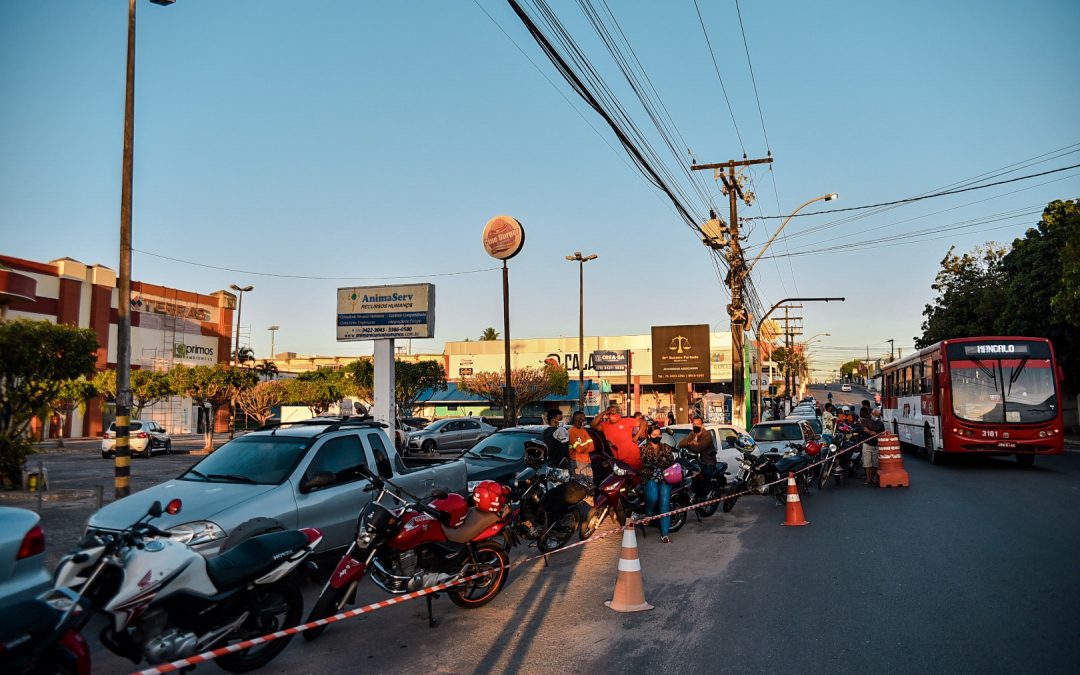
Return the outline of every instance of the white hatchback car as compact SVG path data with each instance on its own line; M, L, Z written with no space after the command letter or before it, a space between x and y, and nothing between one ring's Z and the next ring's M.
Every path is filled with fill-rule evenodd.
M142 420L131 420L129 428L129 445L132 456L150 457L155 451L167 453L171 453L171 438L163 427L152 421ZM101 448L102 457L107 459L113 457L115 453L116 422L110 425L103 438Z
M726 462L728 466L727 473L730 479L738 469L737 459L742 457L742 452L733 447L729 442L740 435L748 434L742 427L735 425L715 423L705 423L704 427L712 433L714 446L716 450L717 460L721 462ZM692 428L692 424L676 424L665 427L665 431L670 432L676 445L688 436Z

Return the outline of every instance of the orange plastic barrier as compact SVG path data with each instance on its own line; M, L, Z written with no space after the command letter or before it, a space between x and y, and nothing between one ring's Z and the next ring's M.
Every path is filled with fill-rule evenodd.
M886 433L878 437L879 463L879 469L878 474L880 487L909 487L909 474L904 468L899 439L895 434Z

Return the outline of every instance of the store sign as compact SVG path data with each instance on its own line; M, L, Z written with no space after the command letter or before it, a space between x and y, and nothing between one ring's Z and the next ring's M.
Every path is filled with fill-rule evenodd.
M216 349L211 346L183 343L185 342L177 342L173 348L173 355L175 359L182 361L203 364L212 364L217 362L216 353Z
M628 360L626 350L598 350L591 353L592 368L598 373L611 372L625 372Z
M434 336L435 289L433 283L408 285L338 288L337 293L337 341L350 341L407 338L430 338Z
M163 315L186 319L190 319L202 322L212 322L212 311L208 307L140 294L132 297L130 305L133 311Z
M506 260L515 256L523 246L525 238L524 230L520 222L510 216L500 215L488 221L483 229L482 242L485 250L489 256L501 260Z
M711 382L710 345L710 331L707 323L698 325L652 326L652 379L654 383L683 382Z

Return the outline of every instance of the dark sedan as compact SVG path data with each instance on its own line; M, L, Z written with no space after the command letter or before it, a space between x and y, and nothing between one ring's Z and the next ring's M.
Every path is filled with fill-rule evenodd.
M524 457L525 441L532 440L543 443L542 438L545 427L541 425L531 425L503 429L482 440L462 455L467 471L467 480L471 483L483 480L493 480L506 483L513 479L525 466Z

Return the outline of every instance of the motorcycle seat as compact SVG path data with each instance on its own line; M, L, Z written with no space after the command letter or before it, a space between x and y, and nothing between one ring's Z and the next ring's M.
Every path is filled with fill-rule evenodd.
M296 529L259 535L245 541L221 555L207 560L206 567L208 577L219 590L229 590L243 585L266 574L279 565L281 560L290 554L307 546L308 540L305 534Z
M55 625L59 616L59 612L45 602L35 599L31 599L17 603L6 608L0 620L0 652L4 651L3 647L8 647L7 643L23 639L28 637L32 640L42 639L50 633Z
M451 528L444 524L442 528L447 540L454 543L464 544L472 540L483 531L499 520L499 514L470 508L467 516L464 522L456 528Z

